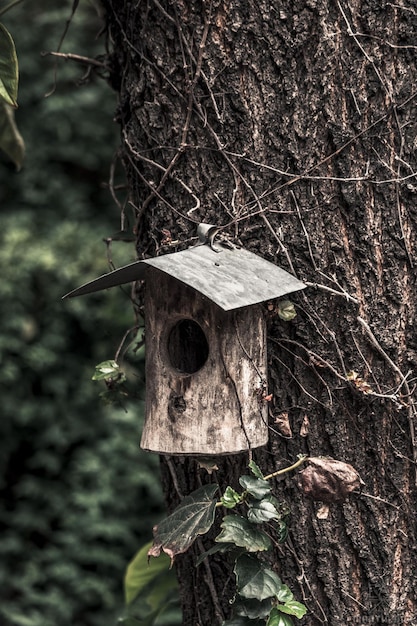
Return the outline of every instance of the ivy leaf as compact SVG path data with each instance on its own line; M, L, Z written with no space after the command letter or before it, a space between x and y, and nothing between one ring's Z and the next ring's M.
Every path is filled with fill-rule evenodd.
M264 479L264 476L258 465L252 460L251 459L248 466L252 473L256 478Z
M257 524L274 519L279 520L281 517L273 503L270 502L266 499L262 499L250 503L247 515L249 521Z
M236 576L238 591L240 595L246 598L254 598L261 601L267 598L276 597L282 587L282 583L279 577L271 569L267 568L257 559L248 555L244 554L237 559L234 570Z
M268 598L262 601L255 599L243 599L243 598L234 604L234 610L238 616L246 617L252 620L260 618L266 618L269 614L271 610L271 598Z
M290 615L293 615L299 619L300 619L306 614L307 610L304 604L298 602L294 600L290 600L284 604L280 604L277 608L280 612Z
M121 371L117 362L113 360L109 360L99 363L95 368L95 372L91 380L103 380L116 379L120 382L122 382L122 379L125 380L125 374Z
M293 600L294 596L292 592L287 585L282 585L282 586L277 596L278 601L282 603L286 603Z
M244 489L251 495L255 498L260 500L270 493L271 489L270 484L266 481L262 479L250 476L242 476L239 478L239 482Z
M268 536L262 531L253 526L247 519L237 515L228 515L223 520L221 525L222 531L215 539L216 542L225 543L232 543L237 546L245 548L249 552L265 551L271 549L271 542Z
M285 300L278 303L278 314L279 318L285 321L290 321L295 318L297 314L293 303L289 300Z
M268 620L266 626L294 626L293 620L288 616L283 614L274 607L271 612Z
M18 77L18 64L15 46L12 37L6 28L0 23L0 99L13 107L17 107Z
M223 506L230 509L234 508L237 504L241 503L243 499L241 495L232 488L233 487L228 486L225 491L221 499L221 502Z
M158 557L162 549L170 558L172 563L176 555L183 553L189 548L198 536L207 533L214 521L216 501L213 499L218 487L212 484L203 486L184 498L180 505L175 509L173 513L154 528L154 544L148 552L149 556Z
M22 137L16 125L14 115L14 111L12 107L0 98L0 149L3 150L14 163L18 171L20 170L23 162L25 151L25 145Z

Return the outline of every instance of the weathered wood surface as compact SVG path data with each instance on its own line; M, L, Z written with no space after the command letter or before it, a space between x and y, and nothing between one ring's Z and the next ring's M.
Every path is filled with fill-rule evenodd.
M264 317L261 307L254 306L229 312L225 312L192 289L187 287L152 267L147 275L145 304L146 330L146 418L141 444L143 448L168 454L196 454L213 455L233 453L264 445L268 440L267 417L267 404L262 398L266 376L266 342ZM171 349L176 349L178 358L182 349L186 352L185 345L172 345L172 330L179 321L184 319L194 320L204 332L208 345L208 355L205 364L195 373L186 373L195 369L190 362L180 371L172 364L174 360L168 349L171 336ZM205 355L197 355L197 361Z

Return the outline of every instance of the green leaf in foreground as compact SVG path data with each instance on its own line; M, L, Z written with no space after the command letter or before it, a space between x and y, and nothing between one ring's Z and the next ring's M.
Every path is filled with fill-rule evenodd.
M170 558L162 553L159 558L149 561L148 551L153 543L150 542L141 548L134 558L129 564L126 571L124 582L125 601L127 605L131 604L135 599L139 595L148 587L148 592L146 596L147 603L151 609L156 610L166 597L177 585L175 574L170 568ZM150 584L155 582L155 589L149 589Z
M158 557L162 549L169 556L172 562L177 554L185 552L192 544L198 536L207 533L214 521L216 502L213 498L218 488L217 485L209 484L198 489L186 497L170 516L154 527L154 543L148 552L149 556Z
M23 139L19 132L15 122L14 111L12 107L0 98L0 147L14 163L18 171L20 170L23 162L25 151L25 147Z
M268 536L263 531L259 530L245 518L237 515L228 515L223 520L221 525L222 531L215 539L215 542L232 543L239 547L243 547L249 552L265 551L271 549L271 542Z
M13 107L17 107L18 77L18 64L15 46L12 37L6 28L0 22L0 99Z
M258 559L248 555L242 555L237 559L234 570L237 582L238 594L246 598L253 598L261 601L278 595L283 585L278 575L270 569L265 567Z

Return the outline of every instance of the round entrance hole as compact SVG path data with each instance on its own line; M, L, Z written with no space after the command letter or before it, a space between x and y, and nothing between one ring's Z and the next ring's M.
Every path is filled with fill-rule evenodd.
M168 354L171 365L181 373L192 374L200 370L206 362L209 354L209 346L205 334L200 325L190 319L183 319L176 323L169 334L168 341Z

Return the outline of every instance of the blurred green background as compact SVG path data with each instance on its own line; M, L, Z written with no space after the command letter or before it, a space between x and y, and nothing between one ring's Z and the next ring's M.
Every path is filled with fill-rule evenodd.
M124 408L103 402L104 383L91 381L96 363L113 358L123 335L135 322L129 299L120 289L63 303L60 296L79 284L109 270L105 240L120 228L120 213L107 187L110 167L118 142L118 128L112 121L117 99L103 79L93 75L87 82L80 82L86 68L72 62L58 61L56 91L46 98L54 83L54 61L40 52L56 50L72 7L72 1L25 0L0 18L15 40L20 66L19 107L15 117L26 144L26 159L19 174L4 154L0 155L0 468L0 625L5 626L112 626L122 611L124 569L137 550L151 537L152 526L163 514L156 457L142 452L139 445L143 405L143 353L130 351L124 360L137 399L129 399ZM104 38L97 37L102 25L95 4L82 0L61 50L90 57L103 54ZM134 243L112 243L112 258L116 266L134 259Z

